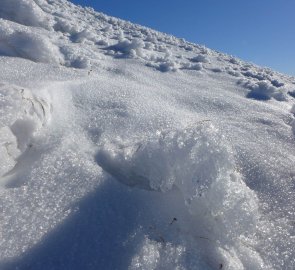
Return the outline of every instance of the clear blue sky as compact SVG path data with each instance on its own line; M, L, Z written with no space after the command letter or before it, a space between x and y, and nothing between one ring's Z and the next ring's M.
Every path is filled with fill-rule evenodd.
M189 41L204 45L210 48L226 53L234 55L244 60L250 61L263 66L267 66L279 71L295 76L295 0L182 0L146 0L69 0L73 3L92 7L96 10L112 16L131 21L154 29L160 31L184 38Z

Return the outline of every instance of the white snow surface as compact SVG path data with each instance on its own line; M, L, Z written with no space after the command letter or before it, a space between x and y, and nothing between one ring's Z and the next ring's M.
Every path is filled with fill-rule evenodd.
M165 34L74 5L65 0L1 0L0 9L0 270L20 269L41 270L68 269L74 270L111 269L233 269L295 269L294 211L295 207L295 78L276 72Z

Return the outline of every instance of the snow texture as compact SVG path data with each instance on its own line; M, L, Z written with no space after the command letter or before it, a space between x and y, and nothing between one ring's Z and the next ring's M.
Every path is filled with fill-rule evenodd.
M38 2L45 3L45 1L19 0L1 0L0 18L8 20L13 21L17 23L29 26L38 27L43 27L49 29L51 24L48 23L49 19L47 15L38 4Z
M295 79L193 43L81 7L64 0L2 0L0 7L0 270L25 269L36 270L69 269L73 270L116 269L168 270L173 269L189 270L196 269L208 270L221 269L243 270L250 269L295 269L295 243L294 233L295 207L294 187L295 135Z

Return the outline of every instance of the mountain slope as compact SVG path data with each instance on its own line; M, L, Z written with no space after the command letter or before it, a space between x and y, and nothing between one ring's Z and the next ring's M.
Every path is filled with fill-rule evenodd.
M63 0L2 0L0 8L0 129L0 206L0 269L294 269L294 189L295 79L195 44L80 7Z

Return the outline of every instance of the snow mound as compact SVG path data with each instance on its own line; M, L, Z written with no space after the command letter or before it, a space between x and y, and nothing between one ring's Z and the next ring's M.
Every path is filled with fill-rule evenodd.
M202 63L194 63L196 64L192 63L184 63L181 68L182 69L195 70L199 71L203 69L203 67Z
M175 131L159 132L154 136L144 140L139 140L134 138L130 141L119 140L115 141L107 141L103 144L96 157L97 162L107 171L123 183L127 185L145 189L166 192L176 188L180 190L184 200L191 215L198 217L197 228L207 228L207 234L212 239L220 241L225 245L229 244L233 245L243 235L251 235L255 232L258 216L258 201L254 192L247 187L236 170L231 150L226 145L223 138L212 125L201 124L199 127L186 129L181 131Z
M207 59L206 55L199 54L201 55L198 55L190 59L190 61L200 63L205 63L209 62L208 57Z
M146 47L145 46L144 42L142 40L138 39L134 39L131 41L124 39L122 40L106 49L111 50L117 53L120 53L120 56L127 57L143 56L142 55L142 48Z
M247 80L245 81L241 80L239 83L251 90L247 95L248 98L251 98L259 100L268 100L272 98L273 98L279 101L286 101L286 96L283 88L278 88L274 86L268 81L266 80L255 82Z
M58 47L53 44L51 40L47 37L38 32L33 31L28 28L20 26L15 25L15 24L0 20L0 31L1 35L0 42L0 54L8 56L19 57L31 60L36 62L49 63L55 63L59 64L63 62L63 57L60 52Z
M158 70L162 72L175 71L177 71L179 67L179 65L175 62L169 59L165 60L164 60L158 64L148 64L148 66L154 67Z
M46 14L36 3L35 1L31 0L1 0L0 11L0 18L2 18L16 22L24 25L38 27L43 27L47 29L50 29L49 19Z
M195 129L187 129L183 131L174 131L160 132L147 140L134 143L135 139L130 142L105 142L97 157L101 164L105 163L106 167L115 168L110 170L116 172L116 167L120 170L119 174L126 185L135 185L141 187L149 187L154 190L160 190L163 192L170 190L175 183L181 186L181 182L189 184L186 189L185 194L193 192L189 197L197 195L201 196L211 185L213 180L216 179L221 167L224 165L219 162L227 162L228 159L225 151L218 146L217 137L212 126L206 129L202 124L201 127ZM140 179L141 182L137 183Z
M86 41L94 41L95 43L96 39L96 36L92 33L91 32L91 31L85 29L81 31L72 35L72 37L71 37L73 42L80 43L84 43Z
M2 157L4 157L4 162L1 162L0 167L0 176L5 176L16 164L18 159L27 149L31 147L31 142L35 133L39 131L50 119L50 105L43 98L35 96L30 90L18 87L13 87L6 85L0 85L0 115L2 115L0 125L0 152Z
M59 31L63 33L73 34L77 34L75 33L79 32L78 27L76 24L72 23L69 21L62 18L57 17L55 20L54 29L55 31Z

